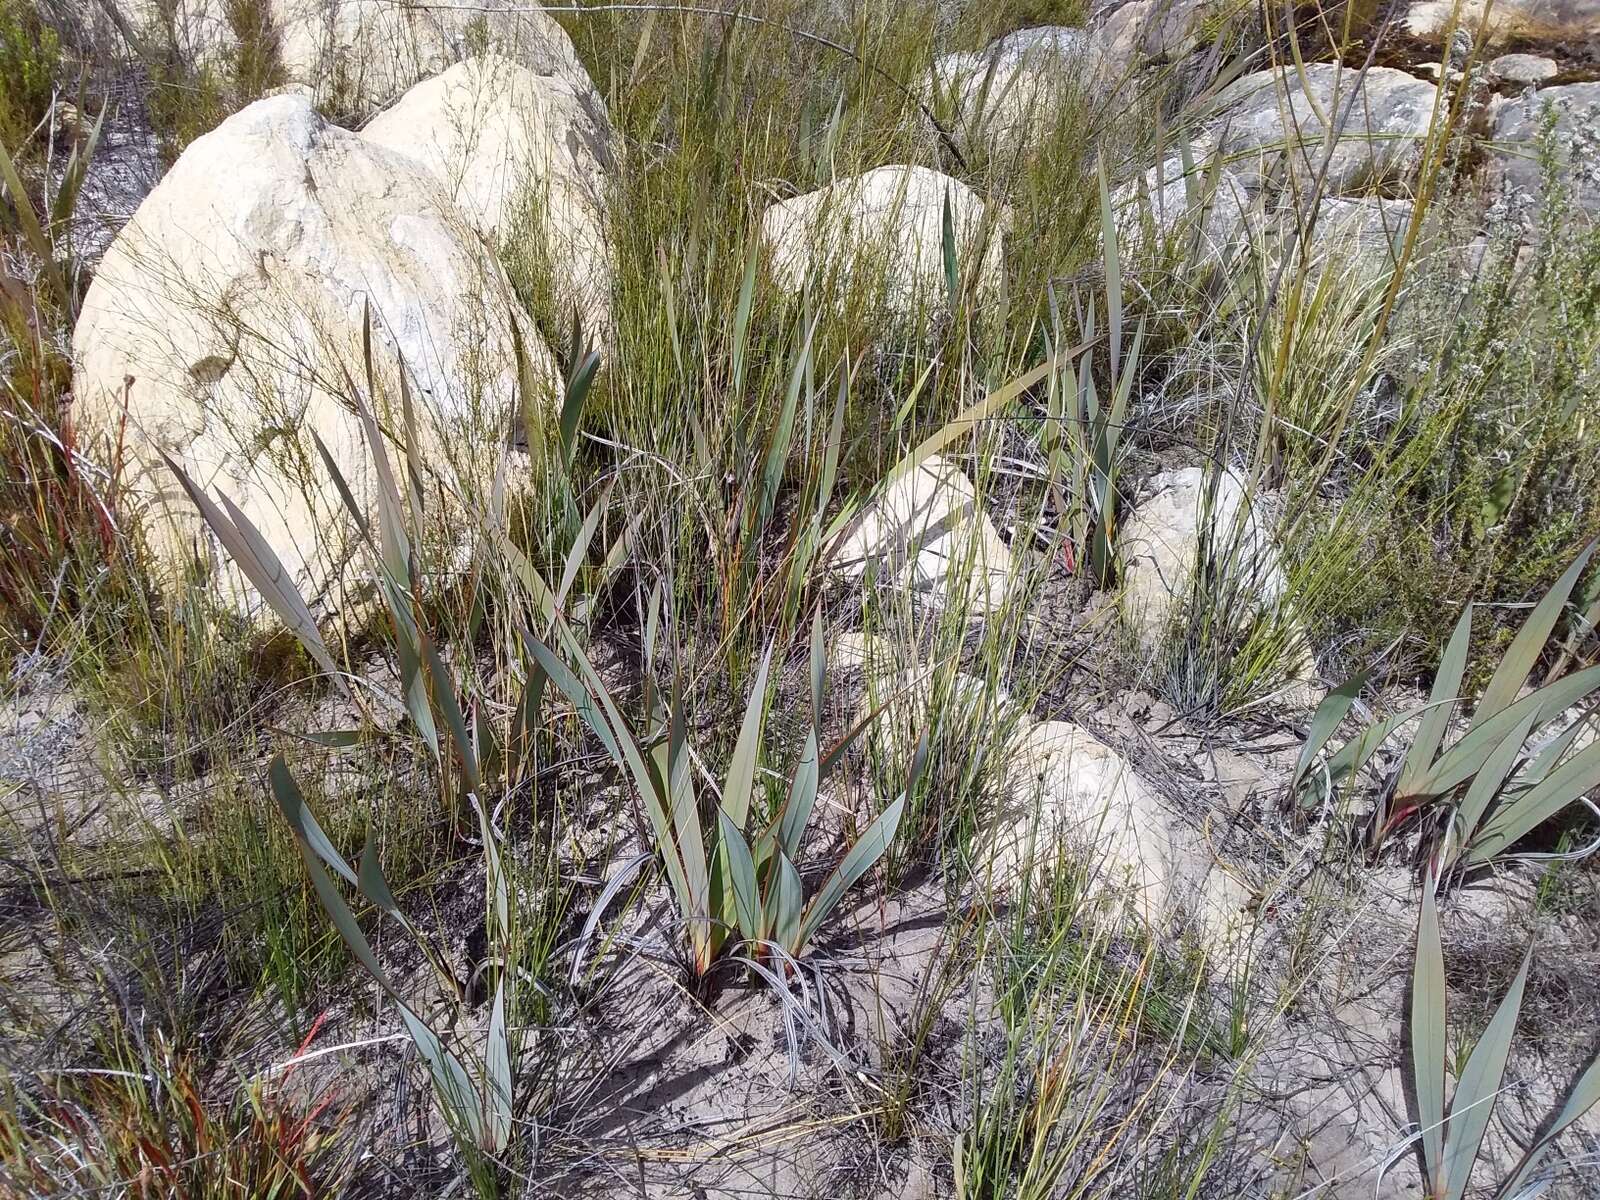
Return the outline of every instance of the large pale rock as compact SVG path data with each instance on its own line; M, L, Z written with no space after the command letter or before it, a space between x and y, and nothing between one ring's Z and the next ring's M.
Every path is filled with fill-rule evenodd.
M415 5L386 0L268 0L278 33L278 56L288 82L310 87L320 107L358 120L396 99L416 82L440 73L464 58L492 53L512 59L538 75L566 77L581 87L590 83L567 33L532 0L435 0Z
M934 61L929 80L929 96L936 109L954 114L958 133L968 147L983 147L991 161L1010 162L1026 154L1029 141L1050 128L1063 100L1097 86L1103 56L1098 39L1085 29L1061 26L1021 29L988 45L983 51L945 54Z
M1236 878L1217 865L1202 836L1171 811L1116 751L1078 725L1053 720L1035 725L1023 734L1010 769L1012 801L989 847L987 883L1011 888L1031 873L1053 868L1062 853L1066 862L1087 871L1089 896L1114 895L1127 901L1133 912L1154 930L1165 929L1176 914L1191 910L1213 943L1233 938L1242 930L1248 893Z
M1536 85L1552 78L1560 73L1560 67L1553 59L1539 55L1523 53L1511 53L1496 57L1488 65L1489 74L1494 78L1507 83L1529 86Z
M1329 197L1320 204L1311 234L1312 247L1321 257L1367 268L1380 269L1394 264L1406 238L1413 215L1413 207L1410 201L1375 197Z
M1102 46L1110 70L1117 75L1128 74L1147 62L1173 62L1200 47L1205 41L1208 13L1215 7L1211 0L1127 0L1121 3L1098 3L1094 5L1092 25Z
M1213 171L1202 155L1191 155L1192 168L1186 169L1182 156L1178 155L1118 186L1112 197L1121 250L1132 255L1148 247L1156 253L1175 248L1188 263L1225 260L1230 252L1249 239L1253 223L1253 203L1243 180L1225 166Z
M1227 471L1217 476L1214 496L1207 500L1206 473L1198 467L1157 474L1149 483L1151 494L1125 518L1117 545L1123 577L1122 614L1147 651L1156 650L1187 595L1204 540L1209 558L1236 572L1242 588L1266 607L1280 600L1287 588L1269 532L1251 511L1243 482Z
M544 239L557 298L564 307L577 306L591 332L603 339L609 334L612 257L605 225L607 199L615 168L616 139L602 101L587 80L577 84L565 75L539 75L511 60L493 55L465 61L411 88L395 105L377 116L363 131L369 141L415 158L437 176L474 227L498 246L525 235Z
M996 612L1008 602L1018 581L1011 553L977 500L969 481L959 467L934 455L896 480L860 518L832 555L830 565L849 579L861 579L869 573L928 594L943 603L969 603L977 614Z
M344 376L363 380L362 326L370 306L381 415L399 429L393 363L403 359L413 390L420 455L437 530L459 529L455 496L478 494L502 460L518 394L512 322L520 319L498 266L470 233L434 178L417 163L324 122L301 96L257 101L190 146L113 242L85 299L75 332L75 425L87 445L127 459L118 497L140 516L164 582L173 583L196 555L218 573L221 595L242 607L252 607L250 589L212 540L159 457L170 453L201 485L226 493L257 528L307 598L325 609L340 606L356 569L355 536L311 437L320 436L362 505L375 497L372 467L358 424L341 400ZM554 365L536 335L523 328L536 375L553 391Z
M1557 184L1570 190L1571 206L1592 218L1600 215L1600 81L1551 87L1499 102L1492 112L1490 180L1512 205L1529 206L1541 199L1546 188L1545 169L1541 163L1541 141L1547 120L1554 119L1549 135Z
M965 277L974 278L979 298L998 292L1001 270L1001 225L975 192L959 181L924 167L885 166L769 207L762 218L762 235L777 283L789 292L799 294L810 280L843 291L868 287L888 315L907 320L944 311L948 305L943 250L943 213L948 194L960 268Z
M1316 178L1335 129L1343 129L1330 158L1326 181L1329 194L1356 192L1388 182L1404 181L1419 164L1422 144L1432 121L1438 91L1434 85L1392 68L1372 67L1358 88L1359 70L1330 63L1313 63L1302 72L1292 68L1254 72L1231 83L1216 97L1212 132L1236 171L1254 183L1263 182L1270 171L1293 170L1307 183Z

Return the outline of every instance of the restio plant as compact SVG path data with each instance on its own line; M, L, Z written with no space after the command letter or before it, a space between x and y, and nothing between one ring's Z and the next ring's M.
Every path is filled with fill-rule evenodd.
M1446 1107L1446 982L1436 899L1437 878L1431 872L1426 879L1418 927L1411 1001L1411 1068L1420 1163L1428 1200L1462 1200L1468 1190L1500 1200L1528 1200L1545 1192L1551 1182L1546 1165L1554 1140L1600 1101L1600 1056L1593 1056L1564 1094L1562 1102L1537 1124L1538 1132L1510 1172L1496 1185L1476 1178L1482 1144L1504 1084L1506 1069L1531 963L1532 951L1527 952L1511 985L1472 1050L1458 1076L1455 1093Z
M1338 787L1357 779L1389 736L1414 721L1416 727L1396 773L1377 793L1378 806L1370 832L1374 851L1400 828L1427 819L1428 854L1446 874L1482 866L1507 853L1515 842L1600 786L1600 743L1571 752L1590 714L1574 719L1567 712L1600 691L1600 666L1588 666L1529 689L1530 680L1599 542L1590 542L1534 608L1510 645L1468 718L1459 716L1467 704L1463 693L1472 629L1472 609L1469 604L1444 650L1428 704L1373 723L1324 760L1323 749L1356 700L1370 672L1359 673L1329 695L1317 709L1288 790L1303 812L1323 805ZM1465 719L1466 729L1445 745L1455 720Z

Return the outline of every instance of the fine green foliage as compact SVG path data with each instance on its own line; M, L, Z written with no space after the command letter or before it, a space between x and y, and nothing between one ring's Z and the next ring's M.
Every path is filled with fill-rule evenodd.
M1525 955L1514 979L1460 1071L1454 1094L1446 1108L1445 1040L1446 1036L1445 967L1439 936L1434 876L1426 878L1418 928L1411 1005L1411 1064L1421 1166L1429 1200L1461 1200L1473 1184L1480 1150L1503 1085L1532 958L1531 950ZM1566 1092L1562 1104L1537 1125L1539 1132L1510 1173L1490 1193L1498 1200L1532 1194L1527 1189L1538 1186L1540 1171L1557 1137L1600 1101L1600 1057L1593 1057Z
M905 792L889 803L851 843L816 892L806 897L798 865L821 787L872 717L867 718L827 751L822 750L821 719L825 695L826 667L820 613L813 622L809 666L812 718L802 750L781 798L763 820L752 804L767 706L767 681L774 651L770 644L761 661L712 817L705 813L696 785L696 757L688 739L688 717L681 679L676 679L669 698L658 697L651 677L661 616L659 590L652 598L645 636L645 723L637 732L600 674L559 620L555 628L576 673L553 648L530 636L529 646L544 674L564 693L639 794L678 909L692 978L706 980L735 933L757 960L772 958L788 964L798 957L846 892L878 863L893 842L905 804ZM914 786L923 754L914 755L906 788Z
M1458 738L1444 745L1455 716L1465 705L1464 682L1472 631L1472 607L1465 610L1443 653L1428 704L1372 724L1319 764L1319 756L1354 702L1364 677L1358 676L1330 694L1317 711L1289 787L1302 807L1317 807L1334 788L1358 777L1384 742L1399 728L1415 719L1417 726L1389 791L1382 795L1372 834L1374 849L1405 823L1444 808L1434 831L1433 857L1444 871L1482 866L1505 853L1519 839L1600 785L1600 748L1591 746L1568 755L1585 722L1563 718L1567 711L1600 690L1600 667L1587 667L1526 690L1599 543L1591 542L1533 609L1499 663Z

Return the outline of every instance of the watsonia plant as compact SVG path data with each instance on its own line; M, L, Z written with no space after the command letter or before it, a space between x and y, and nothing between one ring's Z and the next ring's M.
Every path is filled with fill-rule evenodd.
M405 710L434 767L454 831L464 835L463 811L471 810L485 860L486 993L493 998L481 1053L462 1058L400 994L378 961L356 916L329 874L330 869L403 930L420 951L458 1012L467 1010L478 991L478 979L458 980L440 952L401 909L378 861L371 831L358 868L352 868L316 820L282 754L275 756L268 773L273 794L292 831L320 902L348 947L391 999L428 1070L439 1109L481 1194L496 1190L494 1159L508 1149L514 1126L513 1066L521 1049L507 1015L516 1011L519 972L518 913L490 805L493 791L507 793L524 777L532 748L531 715L537 714L544 676L531 661L523 665L524 689L503 745L479 719L480 705L461 703L465 690L431 636L414 541L425 533L422 475L411 394L403 361L398 368L404 489L396 477L376 418L353 381L346 379L349 400L364 433L376 483L376 521L370 519L320 437L315 446L365 544L398 657ZM308 605L273 550L243 512L226 495L215 501L169 456L170 467L229 555L332 683L358 704L366 703L329 651ZM610 492L605 492L577 526L560 583L553 590L505 536L480 538L469 575L476 591L495 551L506 558L545 622L555 620L577 578ZM561 455L568 462L597 358L575 352L560 415ZM306 740L337 748L355 743L362 730L313 732ZM369 312L363 330L368 395L376 394ZM574 331L574 350L583 348L581 334Z
M1098 343L1096 303L1074 296L1081 351L1056 352L1067 345L1063 319L1053 286L1047 291L1051 325L1045 332L1047 357L1062 364L1049 378L1040 444L1047 466L1047 486L1060 521L1064 544L1077 547L1085 560L1073 567L1087 567L1102 586L1114 581L1119 479L1130 399L1138 376L1144 329L1142 322L1124 357L1122 344L1123 294L1117 230L1104 162L1100 164L1099 177L1110 398L1103 405L1093 372L1093 347Z
M1586 722L1582 719L1563 721L1566 711L1600 691L1600 666L1585 667L1523 693L1599 543L1591 541L1535 607L1505 653L1467 721L1467 729L1446 748L1445 738L1465 699L1462 693L1472 629L1472 607L1468 605L1444 651L1428 704L1371 724L1322 762L1323 748L1353 705L1369 673L1358 674L1329 695L1315 713L1289 789L1303 809L1319 806L1341 783L1358 777L1384 742L1401 727L1416 720L1416 729L1390 786L1381 795L1372 828L1373 849L1404 824L1437 812L1432 854L1444 872L1475 868L1505 854L1513 843L1600 785L1600 743L1569 754Z
M808 899L797 867L822 783L876 713L859 723L826 752L820 743L826 668L820 613L813 619L809 663L812 721L781 802L763 820L753 804L767 707L767 685L775 647L769 645L757 671L728 767L713 805L703 805L696 783L697 758L690 745L681 679L675 679L671 697L661 698L651 682L662 615L659 589L651 599L644 642L645 721L636 731L597 670L558 618L555 632L577 672L550 645L530 636L529 647L543 672L571 702L639 794L678 910L691 977L703 985L732 941L742 941L749 952L745 964L777 961L788 970L848 890L882 858L895 836L905 805L904 791L871 821ZM923 754L914 755L908 787L914 782Z
M1459 1074L1455 1094L1446 1108L1446 981L1436 902L1436 881L1431 873L1426 880L1418 927L1411 1004L1411 1067L1420 1162L1428 1200L1461 1200L1471 1185L1475 1195L1491 1195L1497 1200L1526 1200L1543 1193L1552 1181L1546 1163L1556 1138L1600 1101L1600 1057L1592 1056L1556 1108L1537 1126L1538 1132L1511 1171L1495 1186L1473 1180L1482 1144L1501 1091L1531 962L1531 949Z

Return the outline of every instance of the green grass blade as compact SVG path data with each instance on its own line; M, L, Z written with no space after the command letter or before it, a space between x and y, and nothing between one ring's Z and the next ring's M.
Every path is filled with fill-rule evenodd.
M0 175L11 198L17 226L29 249L40 262L42 270L64 311L71 312L73 307L71 292L55 260L53 245L42 226L25 186L8 152L0 144Z
M603 487L600 494L586 515L569 548L564 565L563 572L554 596L554 603L558 609L562 608L586 559L589 547L601 521L607 512L615 481L613 477Z
M589 350L574 364L566 384L559 419L559 433L562 461L570 465L576 451L578 435L589 394L601 363L601 356L597 350Z
M1538 603L1508 648L1474 713L1474 725L1482 717L1492 716L1512 703L1528 680L1537 664L1549 638L1565 609L1567 602L1600 542L1597 538L1589 542L1559 579Z
M942 260L946 289L947 302L952 313L958 309L960 298L960 278L958 262L956 235L954 225L951 188L947 184L943 199L941 228L942 250Z
M1418 925L1416 955L1412 985L1410 1024L1413 1082L1418 1111L1425 1177L1434 1191L1442 1177L1445 1128L1445 1047L1447 1011L1443 957L1439 934L1434 878L1431 872L1426 877Z
M1502 1082L1531 960L1531 951L1524 959L1515 980L1474 1047L1460 1078L1452 1104L1443 1173L1443 1200L1461 1200L1467 1188Z
M760 256L760 239L755 238L747 252L745 268L734 316L731 353L732 373L732 390L735 395L743 395L750 316Z

